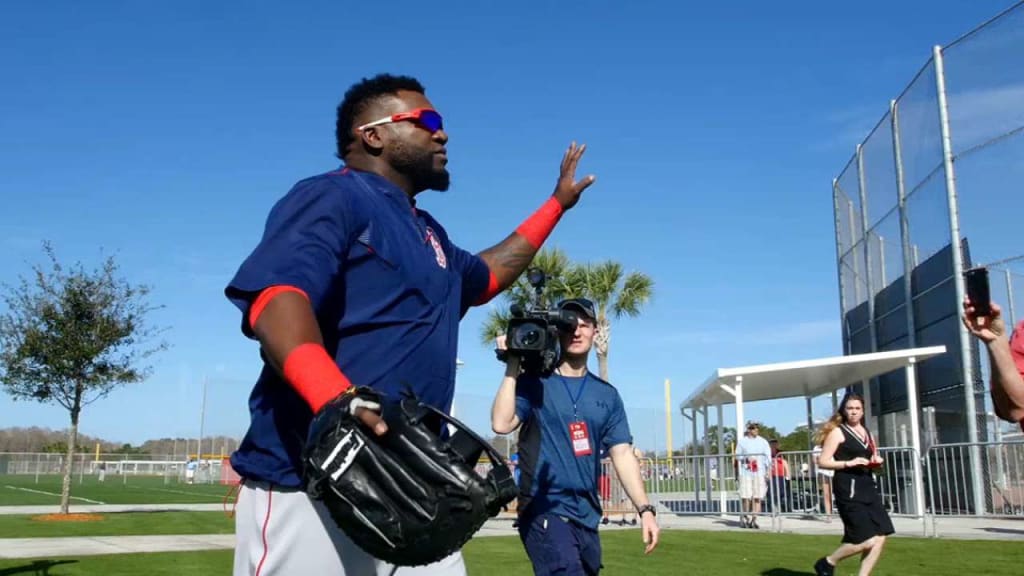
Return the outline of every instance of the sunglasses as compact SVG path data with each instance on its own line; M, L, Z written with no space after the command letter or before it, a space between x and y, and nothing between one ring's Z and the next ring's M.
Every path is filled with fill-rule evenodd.
M376 126L397 122L408 121L432 133L436 132L443 129L443 120L441 115L435 110L428 108L419 108L411 111L396 114L367 123L358 127L357 130L361 131Z

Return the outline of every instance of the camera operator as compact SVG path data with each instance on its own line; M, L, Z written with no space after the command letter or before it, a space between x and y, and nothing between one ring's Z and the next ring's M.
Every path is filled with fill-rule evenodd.
M521 470L517 528L536 575L559 574L598 574L601 566L601 547L597 529L602 516L598 482L602 465L598 454L606 450L619 478L641 519L645 553L649 553L657 546L659 531L654 507L650 505L641 476L639 463L632 450L632 438L620 395L613 386L589 372L587 362L597 328L594 304L587 299L570 299L560 303L557 310L576 320L574 330L560 330L561 359L551 375L522 371L523 358L509 350L506 356L507 369L492 406L492 429L499 434L506 434L520 428L518 448ZM506 350L506 337L498 337L498 350Z

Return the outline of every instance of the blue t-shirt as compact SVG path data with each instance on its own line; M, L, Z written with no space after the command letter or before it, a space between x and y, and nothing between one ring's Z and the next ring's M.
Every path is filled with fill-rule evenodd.
M522 423L518 445L520 477L519 513L526 517L547 513L563 516L592 529L598 528L602 511L598 489L598 479L601 473L601 455L616 445L633 443L621 398L613 386L588 372L585 377L562 377L556 373L544 378L524 374L518 378L516 388L516 414ZM585 422L589 440L590 454L577 456L570 433L570 423Z
M448 413L453 398L459 320L488 286L489 271L484 261L452 244L443 228L427 213L418 209L406 194L383 177L346 168L301 181L272 208L260 243L243 263L224 293L243 313L242 330L251 338L248 319L249 304L261 290L273 285L292 285L306 292L314 309L327 351L354 385L369 386L393 399L408 388L425 402ZM249 398L251 425L238 450L231 457L232 466L243 477L287 487L300 487L300 457L312 415L307 404L266 361Z
M744 435L737 441L736 450L737 457L740 457L739 470L741 476L763 476L767 475L769 466L771 450L770 446L767 440L760 436L756 437L751 437Z

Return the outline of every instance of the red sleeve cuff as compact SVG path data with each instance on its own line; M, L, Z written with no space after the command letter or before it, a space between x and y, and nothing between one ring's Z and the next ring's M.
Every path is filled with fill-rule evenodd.
M286 292L295 292L301 295L308 300L308 296L304 291L294 286L286 285L275 285L262 290L259 294L253 301L249 309L248 316L248 324L251 329L254 329L258 319L269 303L277 296Z
M501 288L498 280L493 271L489 271L489 279L487 288L477 301L475 305L481 305L488 302L501 292Z

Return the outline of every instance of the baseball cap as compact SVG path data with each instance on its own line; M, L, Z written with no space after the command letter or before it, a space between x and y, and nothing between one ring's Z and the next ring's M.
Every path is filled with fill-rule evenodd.
M596 313L594 304L591 300L584 298L565 299L558 304L558 308L561 310L574 310L581 313L590 319L596 321Z
M746 424L746 429L748 430L752 429L757 428L759 429L759 425L757 422L753 421L748 421Z

